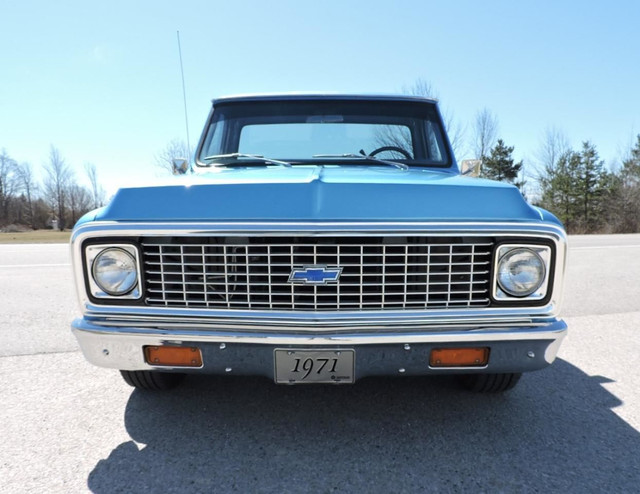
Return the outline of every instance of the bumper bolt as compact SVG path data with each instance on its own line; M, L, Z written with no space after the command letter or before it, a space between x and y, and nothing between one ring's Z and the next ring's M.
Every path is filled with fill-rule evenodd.
M529 358L533 358L535 357L535 353L533 351L529 351L527 354L527 355Z
M401 368L397 371L400 373L405 373L405 369L403 368Z
M230 371L231 373L232 369L231 367L227 367L225 370L225 372L229 373Z
M222 351L223 350L226 348L226 344L225 343L221 343L219 347Z
M408 344L404 344L404 350L409 351L411 348L412 347Z
M107 349L103 349L102 353L103 353L104 356L108 356L109 354L109 350Z

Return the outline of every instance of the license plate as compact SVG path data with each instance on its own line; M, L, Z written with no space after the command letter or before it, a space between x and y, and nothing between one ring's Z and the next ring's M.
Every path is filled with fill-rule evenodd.
M325 383L353 383L355 354L355 350L344 350L274 349L275 369L275 381L279 384Z

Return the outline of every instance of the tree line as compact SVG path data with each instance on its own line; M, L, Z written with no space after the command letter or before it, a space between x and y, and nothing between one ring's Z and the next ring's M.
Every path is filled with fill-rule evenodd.
M616 167L606 165L600 157L595 144L586 140L579 149L573 149L565 135L557 129L548 129L540 143L535 160L530 163L516 162L513 156L514 147L508 145L500 134L497 117L488 109L479 110L470 125L461 125L446 107L442 110L444 121L456 157L473 157L482 161L481 177L507 182L517 186L528 201L552 212L562 221L569 233L629 233L640 232L640 134L626 152L621 164ZM61 229L71 228L84 213L105 204L105 193L99 184L95 165L86 162L84 168L90 187L84 187L78 183L75 172L55 147L51 146L47 162L42 166L43 178L39 182L30 163L19 163L10 157L4 148L0 153L0 228L13 224L24 225L35 229L53 227ZM172 171L171 158L190 156L185 143L175 138L155 158L156 165L168 172ZM429 82L420 79L411 86L402 88L402 92L437 99L437 95ZM472 137L466 139L468 126L472 126Z
M41 168L42 179L38 178L36 171L29 162L19 162L10 156L4 147L0 152L0 227L5 230L14 228L18 229L26 227L34 229L56 228L62 231L66 228L71 228L82 215L91 210L104 205L106 195L98 180L97 167L91 163L85 163L84 168L89 187L79 184L74 170L63 157L58 149L51 145L48 158Z
M480 177L511 183L518 187L529 202L552 212L562 221L569 233L640 233L640 134L625 153L622 163L606 165L600 157L595 144L585 140L579 149L573 149L565 135L556 128L548 129L542 139L535 160L530 163L516 162L513 156L514 147L508 145L500 135L498 119L488 108L477 112L471 126L472 137L465 140L467 128L456 120L451 111L445 107L442 111L445 125L456 157L467 156L482 160ZM438 99L437 94L429 82L419 78L413 85L403 87L402 92L409 94Z
M479 156L482 161L481 177L507 182L517 186L530 202L550 211L560 219L569 233L640 233L640 133L617 169L608 168L598 154L596 145L589 141L584 141L579 149L573 149L560 131L553 129L547 132L542 142L537 161L532 166L528 176L535 188L528 188L523 161L515 162L512 155L514 147L506 145L502 139L497 139L494 144Z

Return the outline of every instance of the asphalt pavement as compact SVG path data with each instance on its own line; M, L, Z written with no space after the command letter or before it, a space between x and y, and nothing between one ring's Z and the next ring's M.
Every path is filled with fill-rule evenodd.
M218 378L191 376L180 389L167 393L144 393L128 387L116 372L86 364L68 328L78 311L66 244L0 246L0 493L150 492L637 492L640 484L640 348L640 235L571 237L563 313L570 330L552 367L525 375L513 391L496 395L482 395L461 391L450 377L365 379L352 386L278 386L263 378Z

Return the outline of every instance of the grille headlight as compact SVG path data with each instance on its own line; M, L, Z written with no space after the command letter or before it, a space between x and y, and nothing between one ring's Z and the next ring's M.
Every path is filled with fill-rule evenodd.
M87 268L89 273L90 289L93 296L97 298L140 298L139 283L139 272L137 250L133 245L93 245L86 248Z
M109 295L117 296L126 294L137 284L137 271L134 257L124 250L117 248L109 248L101 252L95 259L93 263L92 270L93 277L97 285Z
M549 247L545 246L501 246L498 251L496 275L497 285L494 295L498 300L518 299L539 300L546 296L548 280L548 272L551 252Z

